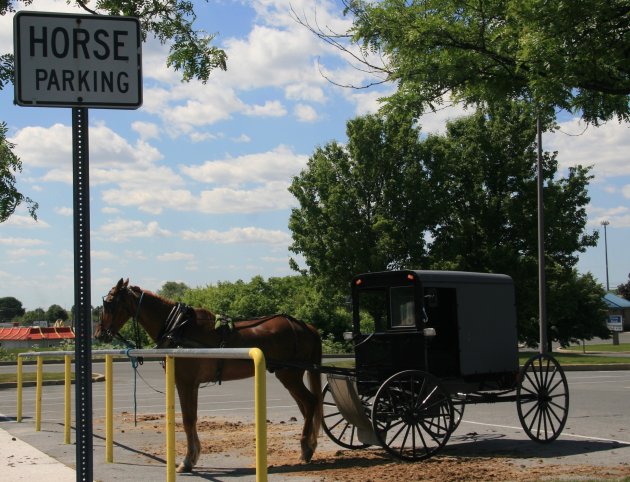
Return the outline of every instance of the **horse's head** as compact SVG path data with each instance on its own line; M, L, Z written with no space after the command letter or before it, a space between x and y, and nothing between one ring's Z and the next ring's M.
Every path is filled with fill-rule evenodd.
M116 336L122 327L133 314L134 310L134 297L132 292L128 285L129 281L121 278L118 282L103 299L103 308L101 317L101 321L96 330L95 336L99 340L105 342L110 342L114 336Z

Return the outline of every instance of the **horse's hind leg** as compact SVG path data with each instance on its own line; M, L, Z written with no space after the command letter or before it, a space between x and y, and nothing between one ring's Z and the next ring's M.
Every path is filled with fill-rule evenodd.
M177 467L177 472L191 472L199 458L201 450L201 446L196 427L197 420L198 388L198 384L190 385L178 384L177 386L180 402L184 429L186 434L187 442L187 452L183 462Z
M303 382L304 370L284 369L276 370L276 376L289 392L296 402L304 418L304 422L303 429L300 441L301 447L301 460L308 463L311 460L317 445L317 439L314 433L313 420L315 413L317 401L317 397L310 392Z

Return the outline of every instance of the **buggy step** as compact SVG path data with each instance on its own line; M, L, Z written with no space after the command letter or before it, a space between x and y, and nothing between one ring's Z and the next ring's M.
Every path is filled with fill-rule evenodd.
M351 376L329 373L327 377L331 394L339 411L345 420L356 427L358 439L364 444L375 445L381 445L373 432L372 422L366 413L366 408L359 396L356 384L356 378Z

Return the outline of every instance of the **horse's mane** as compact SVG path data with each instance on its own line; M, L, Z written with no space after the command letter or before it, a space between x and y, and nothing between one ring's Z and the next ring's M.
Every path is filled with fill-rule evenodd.
M143 293L147 295L151 296L166 304L174 304L177 303L173 301L163 297L149 290L144 289L139 287L140 286L129 286L129 289L133 292L139 296Z

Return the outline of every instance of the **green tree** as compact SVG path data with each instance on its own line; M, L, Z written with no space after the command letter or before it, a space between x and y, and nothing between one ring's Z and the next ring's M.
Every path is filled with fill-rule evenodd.
M64 308L57 304L53 304L47 309L44 319L50 323L53 323L60 319L63 321L67 321L69 318L69 314Z
M37 321L42 321L46 319L46 312L41 308L35 308L37 309L27 311L20 317L16 320L20 325L25 326L33 325L32 324Z
M181 301L186 293L190 288L183 282L167 281L162 286L158 291L157 294L169 300L176 301Z
M5 323L11 322L15 318L20 317L25 314L25 310L23 307L22 302L17 299L13 297L2 297L0 300L0 322Z
M555 265L549 271L549 292L548 307L550 337L557 341L563 346L567 346L572 343L578 343L582 340L597 337L604 339L610 338L610 332L606 325L608 313L607 307L603 300L605 293L603 286L595 280L591 274L581 275L575 270L566 270Z
M630 45L630 6L626 0L583 0L570 2L538 0L423 0L410 2L405 0L345 0L345 13L351 15L353 24L348 34L365 52L381 52L382 64L371 63L371 57L365 56L363 62L378 76L379 82L395 82L398 89L388 100L388 106L417 114L441 102L444 95L450 94L452 99L474 104L501 102L507 99L529 99L551 118L555 117L554 108L565 109L580 114L587 122L595 124L615 117L621 120L630 120L630 65L627 58ZM315 30L319 36L343 48L338 39L321 30Z
M91 13L134 16L140 18L141 32L144 40L151 35L164 44L171 41L170 50L166 61L167 66L181 72L184 81L198 79L205 83L214 69L227 70L227 57L224 51L212 45L215 36L196 29L194 24L196 17L193 2L185 0L144 0L131 2L123 0L97 0L93 2L78 0L69 2ZM13 213L19 204L26 203L31 216L36 220L37 203L18 191L15 185L15 174L21 172L21 162L12 151L14 146L6 140L6 125L0 122L0 222L6 221ZM0 90L13 81L14 73L14 59L12 54L0 55ZM0 0L0 15L13 13L16 1L8 0ZM22 2L25 6L32 4L35 0L26 0Z
M320 289L328 293L347 292L352 275L361 272L400 268L404 266L422 266L426 257L426 245L424 235L433 218L434 195L428 184L427 175L422 162L422 147L419 141L420 132L408 119L386 118L371 115L347 121L348 144L344 147L335 141L318 148L309 160L306 169L293 179L289 190L299 202L299 207L292 210L288 224L294 240L289 250L303 256L311 274L318 280ZM290 260L293 269L300 269L295 260Z
M254 277L249 283L239 280L235 282L221 282L201 288L194 288L186 292L183 301L192 306L205 308L215 313L227 314L235 319L250 318L278 313L284 313L314 324L322 333L329 334L340 340L342 332L348 330L350 325L350 317L339 298L330 298L318 290L313 276L299 276L273 277L266 280L259 276Z
M35 219L37 219L36 212L38 204L28 197L25 196L19 192L16 186L16 174L22 171L22 165L20 159L13 152L14 145L6 139L7 127L4 122L0 122L0 223L6 221L14 212L17 207L22 203L27 203L29 214ZM0 78L0 90L2 87L2 81Z
M630 300L630 273L628 276L628 282L618 285L616 290L619 296L620 296L628 300Z
M515 104L475 114L449 123L445 135L432 135L422 140L417 129L408 130L399 119L367 117L350 121L349 126L372 126L368 129L348 129L348 149L333 142L316 150L303 172L295 178L290 188L301 206L292 211L289 225L294 241L290 249L302 255L320 284L347 293L349 280L355 273L393 268L427 268L498 272L512 275L516 285L521 339L534 343L536 339L537 298L536 179L535 131L532 113L525 104ZM547 259L558 282L569 279L577 260L576 254L595 244L598 235L585 233L589 170L578 166L563 177L558 176L555 155L547 153L543 156L549 226L546 233ZM409 135L392 136L399 128ZM401 137L408 143L407 149L401 149Z

